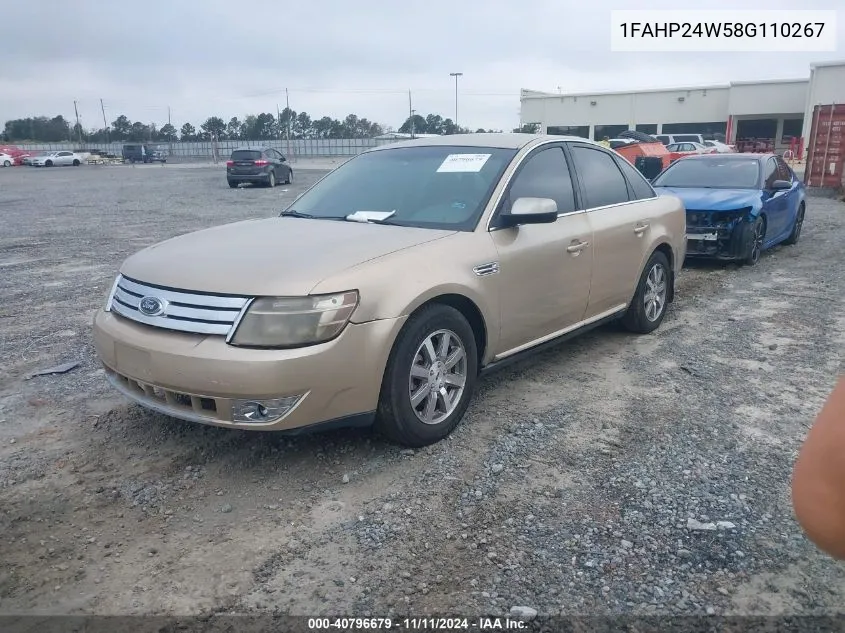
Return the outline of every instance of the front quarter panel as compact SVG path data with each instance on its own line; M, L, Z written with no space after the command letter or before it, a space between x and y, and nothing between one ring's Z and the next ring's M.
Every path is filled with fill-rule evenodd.
M464 296L472 301L480 312L485 323L488 352L494 348L498 340L499 327L498 308L499 274L477 275L474 267L496 263L498 254L488 232L459 232L440 239L395 252L353 267L320 282L310 293L317 294L337 292L350 289L358 289L361 300L350 321L357 323L408 316L425 303L439 296L451 294Z
M686 210L683 201L677 196L666 194L661 194L654 200L647 203L651 205L650 213L651 223L649 234L650 246L646 251L640 269L644 267L649 256L662 244L667 244L672 252L673 273L677 274L682 267L686 252Z

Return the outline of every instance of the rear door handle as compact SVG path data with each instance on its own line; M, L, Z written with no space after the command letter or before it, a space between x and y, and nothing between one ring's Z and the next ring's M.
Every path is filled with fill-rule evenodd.
M566 251L572 254L577 254L589 245L589 242L583 241L574 241L573 239L573 243L567 247Z
M637 235L641 235L649 228L649 224L647 223L641 223L637 225L636 225L633 230Z

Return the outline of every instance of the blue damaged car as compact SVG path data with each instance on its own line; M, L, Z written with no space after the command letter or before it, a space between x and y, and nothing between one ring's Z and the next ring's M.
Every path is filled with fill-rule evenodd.
M667 194L679 197L686 207L687 231L687 258L706 258L737 261L749 265L757 264L763 251L779 244L795 244L799 240L806 211L806 194L804 185L785 161L778 155L737 153L697 155L677 160L655 177L652 183L658 195Z

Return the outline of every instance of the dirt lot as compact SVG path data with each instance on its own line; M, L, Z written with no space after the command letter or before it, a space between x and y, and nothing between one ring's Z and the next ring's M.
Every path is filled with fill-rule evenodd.
M299 614L505 613L518 604L546 613L804 613L845 606L845 569L814 551L792 518L787 486L796 450L841 367L845 328L843 313L845 204L812 197L801 244L769 252L757 267L699 266L683 271L675 304L657 333L637 338L609 326L484 380L467 419L450 439L421 451L402 451L361 430L294 438L194 426L147 412L110 391L91 350L90 323L124 257L163 238L222 223L273 214L321 172L299 170L292 187L228 190L221 168L123 167L0 169L0 613L185 613L258 610ZM78 359L82 364L66 374L25 379L30 372ZM715 530L699 530L689 521L728 522Z

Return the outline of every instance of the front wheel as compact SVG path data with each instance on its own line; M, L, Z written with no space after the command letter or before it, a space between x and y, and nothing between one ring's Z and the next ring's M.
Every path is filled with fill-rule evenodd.
M642 273L633 299L622 319L622 325L630 331L642 334L650 333L659 327L665 315L672 276L668 260L665 254L656 250L649 259Z
M789 237L784 242L784 244L791 245L796 244L799 240L803 226L805 211L805 204L802 202L799 207L792 231Z
M74 159L72 165L76 167L80 166L81 164L81 163L78 159Z
M751 226L746 255L742 261L745 265L752 266L758 263L762 254L765 234L765 219L759 215Z
M457 309L439 304L434 304L424 308L410 318L398 336L390 355L383 378L376 419L376 428L393 441L411 447L420 447L435 443L448 436L463 418L472 396L478 375L478 352L474 333L466 318Z
M48 160L44 162L46 167L51 167L53 166L53 162L51 160Z
M292 169L289 169L288 172L287 178L285 184L289 185L292 184L293 174L293 173Z
M9 160L5 160L3 164L4 167L11 167L11 163Z

